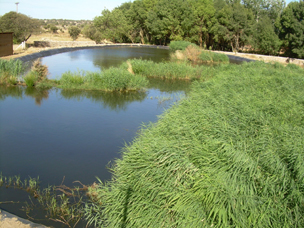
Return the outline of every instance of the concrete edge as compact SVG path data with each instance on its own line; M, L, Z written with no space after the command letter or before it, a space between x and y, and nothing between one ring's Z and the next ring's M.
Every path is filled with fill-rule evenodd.
M32 228L47 228L46 226L32 222L28 220L17 216L13 214L3 210L4 209L0 209L0 223L6 219L11 219L18 222L22 223L24 225L30 226Z

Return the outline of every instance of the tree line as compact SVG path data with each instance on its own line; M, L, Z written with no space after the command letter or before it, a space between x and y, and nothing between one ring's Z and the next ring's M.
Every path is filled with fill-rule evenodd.
M112 10L104 9L100 15L94 18L93 22L79 23L83 26L69 30L78 34L72 39L76 39L80 31L87 37L99 43L105 39L117 43L136 43L166 45L173 41L185 40L197 44L201 47L209 50L236 51L246 51L256 53L275 55L283 55L294 58L304 58L304 1L292 2L286 6L285 0L135 0L131 2L127 2ZM43 27L55 33L58 29L54 23L42 23L19 13L10 12L0 17L0 32L6 32L13 31L15 42L23 41L32 33Z
M300 58L304 57L304 1L292 2L286 7L285 0L173 0L136 0L132 2L127 2L112 10L104 9L100 16L95 17L93 23L84 27L83 34L99 43L104 39L114 42L136 43L166 45L171 41L176 41L183 40L198 44L200 47L212 50L235 51L242 51L246 50L257 53L276 55L282 52L287 56Z

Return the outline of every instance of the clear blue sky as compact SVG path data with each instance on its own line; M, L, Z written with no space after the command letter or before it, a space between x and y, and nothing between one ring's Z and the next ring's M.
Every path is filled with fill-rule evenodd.
M24 14L33 18L44 19L68 19L79 20L84 19L91 20L95 17L101 15L101 11L105 8L111 10L125 2L129 2L131 0L47 0L0 0L0 16L11 11L16 11L16 2L19 2L18 8L18 12ZM286 0L287 4L288 3L293 0Z
M131 0L47 0L0 0L0 15L3 15L11 11L16 11L16 2L19 2L18 7L18 12L24 14L33 18L44 19L68 19L79 20L84 19L91 20L95 18L93 17L100 16L104 8L111 10L125 2L129 2Z

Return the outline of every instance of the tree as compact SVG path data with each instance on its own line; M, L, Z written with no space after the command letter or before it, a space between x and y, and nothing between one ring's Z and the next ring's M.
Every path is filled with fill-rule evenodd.
M281 21L281 29L280 38L284 41L284 45L286 52L285 52L289 57L304 58L304 5L304 1L300 0L299 2L293 2L289 3L282 13L280 23Z
M231 45L232 51L236 52L249 41L249 38L253 32L254 26L254 18L251 10L244 7L241 3L237 1L230 4L226 4L222 9L218 11L216 16L217 18L217 24L214 26L213 31L215 34L215 39L222 41L224 41L224 45Z
M72 27L69 27L68 31L72 39L75 41L78 37L81 32L81 31L78 27L74 26L70 26Z
M192 10L194 18L194 21L191 33L196 37L200 47L203 47L203 42L205 47L207 46L206 41L207 43L208 35L212 26L215 22L215 18L214 17L215 13L215 9L212 0L191 0L190 2L192 6Z
M274 32L274 27L270 18L266 15L261 17L259 21L256 25L256 30L254 34L254 41L255 39L254 48L257 49L260 53L267 54L276 55L278 52L281 46L281 42L279 39L278 35Z
M169 40L182 40L185 34L184 27L185 16L188 15L191 8L186 1L182 0L174 0L176 1L168 0L161 0L155 5L154 10L150 10L147 17L146 24L149 30L149 33L161 44L165 44Z
M9 12L1 17L0 20L0 32L13 32L13 35L14 43L19 43L24 41L29 38L30 35L35 32L39 31L40 27L40 24L38 20L34 19L22 14L14 12Z
M94 19L94 25L97 29L101 33L102 39L107 39L112 41L113 42L121 42L125 41L126 38L131 38L130 33L133 29L132 25L128 23L128 21L122 11L122 10L118 9L114 9L112 12L107 9L106 9L102 11L102 15Z

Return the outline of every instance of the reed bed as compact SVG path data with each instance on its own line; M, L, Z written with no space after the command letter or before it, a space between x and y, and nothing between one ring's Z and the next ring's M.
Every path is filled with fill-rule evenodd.
M148 77L159 77L165 79L197 79L201 77L202 75L206 75L207 71L206 73L207 68L204 66L194 66L194 67L189 64L185 62L178 63L176 62L164 62L156 63L152 61L148 60L136 59L129 60L129 61L132 67L133 72L136 74L142 75ZM127 66L123 65L122 68Z
M219 53L217 53L209 51L201 51L200 56L199 54L199 59L204 62L219 63L229 63L229 59L227 55Z
M145 88L148 83L147 79L139 75L134 75L130 73L126 70L118 68L112 68L114 67L108 69L101 72L67 72L63 74L60 80L57 81L58 85L57 87L65 89L76 89L93 90L116 91L122 91L141 90Z
M293 66L284 67L278 63L273 65L257 62L239 65L222 65L216 68L215 77L207 82L196 81L189 96L163 114L157 123L145 126L131 145L126 145L122 152L122 159L118 159L113 169L113 178L108 184L102 184L91 190L102 200L102 204L94 203L87 206L85 214L89 222L97 226L118 227L270 227L304 227L304 120L304 70Z
M188 41L171 41L169 45L169 47L171 51L184 50L190 45L196 46L198 46Z
M18 80L18 76L25 71L26 66L24 65L22 61L18 60L6 60L0 59L0 84L6 84L13 85L17 84Z

